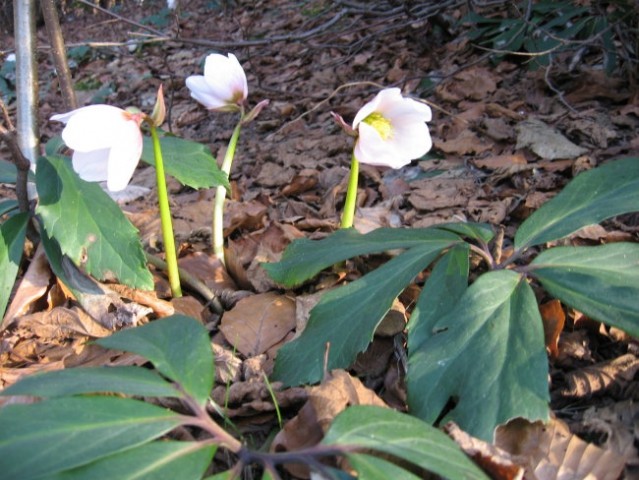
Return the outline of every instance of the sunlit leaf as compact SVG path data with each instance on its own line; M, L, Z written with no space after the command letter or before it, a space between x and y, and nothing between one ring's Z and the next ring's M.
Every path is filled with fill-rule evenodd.
M214 378L214 361L208 333L204 327L195 319L181 315L173 315L147 324L139 327L120 331L110 336L97 340L98 345L108 348L122 350L140 355L150 360L159 372L179 384L184 391L195 398L201 406L205 405L212 389Z
M261 264L274 280L286 286L294 286L314 276L323 269L336 263L355 256L381 252L394 249L402 249L431 243L439 245L443 242L450 244L460 241L459 237L452 233L436 229L403 229L381 228L364 235L352 229L340 229L325 239L317 241L306 239L300 239L293 242L287 247L280 262L269 264Z
M515 417L524 417L532 420L547 419L549 398L547 378L548 371L543 328L534 293L521 275L509 270L489 272L480 276L433 326L434 335L415 346L411 354L411 369L407 372L411 379L411 412L429 423L437 420L450 399L456 399L456 404L443 421L453 420L464 430L475 436L491 442L495 427Z
M515 248L519 250L541 244L567 236L588 225L595 224L614 216L639 211L639 158L634 157L610 162L599 167L580 174L567 185L560 193L537 210L520 226L515 237Z
M30 217L28 213L18 213L0 225L0 317L4 315L17 274L22 256L27 225Z
M492 225L481 223L455 222L451 223L438 224L434 227L438 229L446 230L467 238L479 240L487 244L494 236L494 231Z
M59 244L62 252L71 258L76 265L82 265L89 274L101 280L115 277L124 283L133 287L150 290L154 287L152 276L147 268L144 253L137 229L130 223L116 204L97 184L83 181L72 169L67 159L60 157L40 157L37 168L36 183L39 196L39 201L36 211L40 218L48 236L55 239Z
M121 480L200 480L203 474L209 466L216 449L215 445L208 445L196 442L155 441L108 456L88 465L64 472L54 477L57 480L113 479Z
M224 186L230 188L227 175L220 170L215 159L207 147L199 143L172 136L160 137L162 156L165 172L183 184L196 189L217 186ZM152 140L148 137L144 137L144 145L141 159L145 162L154 166L155 162Z
M324 357L327 344L330 344L327 366L329 371L336 368L347 368L355 359L357 354L365 349L372 339L375 329L390 308L394 300L422 269L427 267L441 251L450 245L449 241L441 240L437 242L426 242L405 252L363 277L349 284L326 293L311 312L311 316L301 336L280 348L277 355L273 377L287 385L294 385L317 382L322 378L324 369Z
M393 410L379 407L359 405L348 408L337 416L323 439L322 444L329 445L350 445L385 453L414 464L422 468L451 480L489 480L487 476L469 459L453 441L442 432L418 419Z
M0 395L29 395L43 397L51 397L66 396L87 393L110 392L128 395L159 397L183 397L182 393L172 385L152 370L131 366L123 366L121 367L89 367L68 369L46 372L25 377L18 382L0 392Z
M639 244L629 243L615 243L596 247L557 247L544 251L531 263L530 274L538 279L546 290L554 297L593 318L624 330L633 336L639 337Z
M170 410L136 400L123 398L94 396L90 397L62 397L34 404L7 405L0 410L0 471L3 478L13 478L23 480L53 475L64 470L82 465L111 454L135 446L164 434L181 423L181 417Z

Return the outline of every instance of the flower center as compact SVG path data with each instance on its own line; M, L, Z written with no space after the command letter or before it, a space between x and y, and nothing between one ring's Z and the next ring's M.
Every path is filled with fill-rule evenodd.
M393 136L393 127L390 121L385 117L381 114L377 112L373 112L362 121L373 127L379 134L383 140L387 140Z

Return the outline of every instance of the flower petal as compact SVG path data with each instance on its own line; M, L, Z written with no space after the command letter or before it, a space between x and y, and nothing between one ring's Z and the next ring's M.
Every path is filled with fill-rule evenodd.
M198 75L187 77L186 84L191 92L191 97L203 105L208 109L216 109L226 105L226 101L218 96L216 92L212 89L210 87L204 76Z
M119 191L124 189L128 184L139 162L143 146L143 141L141 133L137 125L133 120L121 126L119 134L119 142L112 146L108 156L107 177L107 188L111 191Z
M118 125L128 120L126 112L119 108L107 105L91 105L63 114L52 116L52 120L65 122L66 126L62 133L62 137L67 146L75 151L88 152L92 150L108 148L118 139L113 135L118 129Z
M383 140L378 131L373 127L365 123L361 123L359 127L359 137L355 146L354 155L360 163L378 166L385 166L395 168L399 168L411 162L410 158L407 160L401 156L401 150L398 150L393 143Z
M108 176L107 171L107 166L110 149L106 148L87 152L74 151L72 158L72 162L73 168L83 180L91 182L99 182L106 181Z

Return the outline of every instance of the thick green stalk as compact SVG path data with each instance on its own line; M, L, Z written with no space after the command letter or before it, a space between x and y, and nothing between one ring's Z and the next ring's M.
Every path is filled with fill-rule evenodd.
M216 256L224 266L225 264L223 228L223 222L224 204L227 192L223 186L218 186L216 190L216 195L214 203L213 220L213 249ZM243 121L242 117L234 129L220 169L229 176L231 167L233 161L240 132Z
M347 191L341 222L341 228L349 228L353 226L356 203L359 172L359 163L354 154L352 155L351 168Z
M166 184L161 147L155 126L151 125L151 134L153 142L158 193L158 200L161 222L161 226L165 251L165 258L167 266L167 272L170 286L173 297L181 297L182 295L178 270L176 250Z

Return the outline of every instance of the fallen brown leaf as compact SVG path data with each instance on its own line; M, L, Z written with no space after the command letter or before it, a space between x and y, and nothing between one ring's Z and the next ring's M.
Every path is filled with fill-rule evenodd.
M220 329L227 340L239 351L248 357L254 356L263 353L283 338L290 331L295 327L295 303L291 298L271 292L247 297L238 302L233 309L225 313L221 322Z

